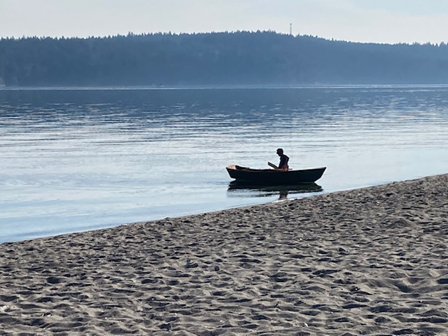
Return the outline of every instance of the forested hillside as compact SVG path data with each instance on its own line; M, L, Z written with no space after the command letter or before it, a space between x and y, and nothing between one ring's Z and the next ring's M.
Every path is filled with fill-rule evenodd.
M446 44L437 45L403 44L392 45L355 43L340 41L332 41L310 36L295 36L266 32L225 32L197 34L156 34L120 36L100 38L28 38L0 40L0 86L166 86L211 85L284 85L307 84L389 84L406 83L417 84L430 83L435 84L448 83L448 48Z

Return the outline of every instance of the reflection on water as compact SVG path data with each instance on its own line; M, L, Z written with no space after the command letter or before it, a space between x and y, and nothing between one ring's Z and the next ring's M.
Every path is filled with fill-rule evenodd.
M0 242L107 227L116 225L263 203L299 193L304 196L444 173L448 166L448 87L339 87L268 89L186 89L20 90L0 90ZM266 161L277 162L276 150L280 146L290 158L290 168L301 169L325 166L329 168L319 181L325 191L229 189L229 177L224 167L232 163L257 168L267 168Z
M233 181L229 183L228 190L228 197L256 197L261 198L265 197L278 196L279 200L287 199L289 195L290 196L299 194L318 193L323 191L323 188L315 183L287 186L289 185L273 186L258 186L245 184L240 182Z

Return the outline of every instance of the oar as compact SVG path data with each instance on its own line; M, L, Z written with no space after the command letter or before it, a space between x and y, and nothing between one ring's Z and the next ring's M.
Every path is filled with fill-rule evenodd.
M275 169L279 169L276 165L270 162L268 162L268 165L273 168Z

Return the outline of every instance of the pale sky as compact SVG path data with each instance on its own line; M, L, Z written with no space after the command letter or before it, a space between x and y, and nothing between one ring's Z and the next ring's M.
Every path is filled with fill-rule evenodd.
M394 43L433 43L448 42L448 0L0 0L0 37L21 37L25 36L52 37L77 37L125 35L129 32L137 34L160 32L185 33L204 32L272 30L281 33L289 33L291 23L294 35L309 35L332 39L359 42Z

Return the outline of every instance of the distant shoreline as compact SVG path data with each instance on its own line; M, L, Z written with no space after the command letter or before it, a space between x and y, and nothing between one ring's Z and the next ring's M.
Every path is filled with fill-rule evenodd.
M363 84L367 83L384 84L429 83L448 84L448 47L447 43L433 44L396 44L358 43L325 39L306 35L287 35L268 31L250 32L249 31L193 34L150 34L89 38L42 38L0 39L0 50L4 50L0 70L0 85L10 86L126 86L130 85L147 86L222 85L262 85L269 84L306 85L320 83Z
M344 84L317 84L313 85L308 85L196 85L174 86L41 86L18 87L16 86L0 86L0 91L49 91L53 90L80 91L98 91L143 90L222 90L245 89L329 89L371 88L374 89L401 88L448 88L448 84L358 84L354 85Z

